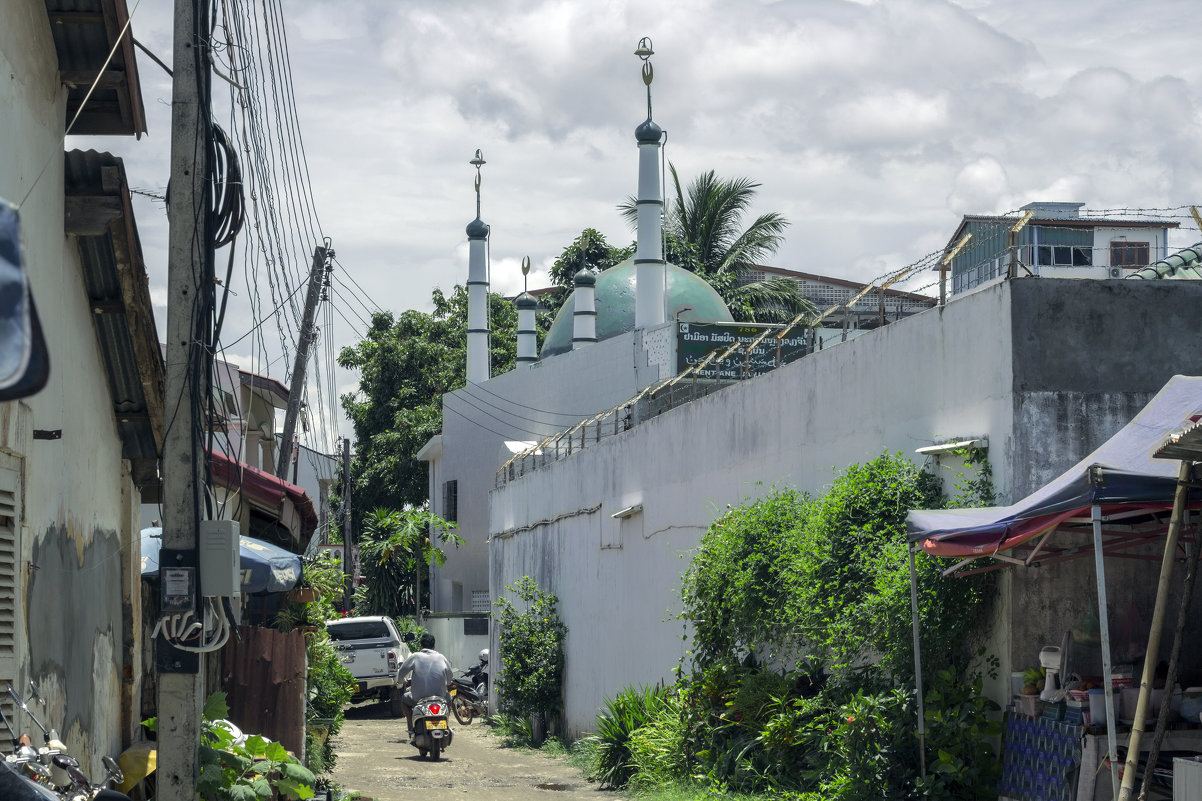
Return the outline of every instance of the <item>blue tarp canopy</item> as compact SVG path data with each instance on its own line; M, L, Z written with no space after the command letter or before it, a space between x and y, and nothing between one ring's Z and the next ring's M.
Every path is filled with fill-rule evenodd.
M292 589L300 579L302 570L300 557L272 544L241 535L240 543L241 590L243 594L282 592ZM159 569L159 554L161 547L161 527L152 527L141 530L141 573L143 577L157 580Z
M932 556L969 557L988 555L1019 546L1069 520L1088 515L1095 503L1109 516L1172 509L1179 463L1170 459L1157 459L1152 456L1169 435L1197 420L1202 411L1202 377L1174 376L1135 418L1106 442L1067 471L1011 506L947 510L911 510L906 521L910 538Z

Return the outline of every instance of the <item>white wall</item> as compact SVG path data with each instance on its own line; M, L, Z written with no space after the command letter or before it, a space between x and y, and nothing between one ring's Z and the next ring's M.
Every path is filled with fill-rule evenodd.
M925 311L665 413L505 485L489 498L493 596L525 574L559 596L567 633L566 727L571 735L592 728L600 702L625 685L667 681L686 647L678 620L680 576L705 527L726 508L781 486L821 493L838 469L896 450L919 462L914 450L933 441L987 437L999 504L1019 499L1079 460L1125 424L1173 373L1202 374L1202 352L1162 344L1202 336L1202 282L1016 280L958 296L944 308ZM1092 563L1080 561L1001 576L982 636L1001 662L999 679L985 686L991 697L1006 700L1009 671L1032 665L1041 645L1055 642L1086 613L1093 590ZM1137 562L1118 568L1114 603L1139 607L1145 600L1129 588L1155 584L1155 563ZM641 502L644 511L623 523L611 518L613 512Z
M0 685L37 679L49 704L45 717L93 776L100 770L99 756L119 751L121 742L122 540L128 541L135 526L136 492L123 461L112 406L74 241L64 236L64 169L63 138L66 91L59 84L58 65L44 3L34 0L6 2L0 37L0 137L6 151L0 161L0 196L19 205L25 257L50 356L50 378L45 390L23 401L4 404L6 417L24 421L0 434L0 449L24 474L24 524L20 533L21 596L18 601L29 617L23 620L18 609L17 675L0 675ZM32 439L33 429L62 431L60 439Z
M674 410L493 492L491 501L493 596L524 574L560 597L561 613L568 628L565 725L571 735L592 728L599 705L623 685L669 682L685 648L678 613L680 576L703 531L726 507L782 487L820 491L833 477L832 468L874 458L886 450L907 453L941 438L989 435L995 470L1005 492L1012 416L1009 296L1006 287L998 286L936 310L924 312ZM613 520L612 513L641 502L644 512L625 521ZM564 516L559 522L509 534L531 522Z
M472 590L489 590L488 555L488 494L494 487L497 469L503 464L504 441L536 441L570 428L583 419L630 398L646 385L658 380L671 357L670 324L647 334L655 343L650 366L643 332L631 332L578 350L556 356L443 395L443 456L432 463L431 503L434 513L443 516L443 481L458 480L458 533L465 541L463 548L448 550L446 566L432 570L433 612L471 611ZM453 604L452 583L461 585L461 605Z

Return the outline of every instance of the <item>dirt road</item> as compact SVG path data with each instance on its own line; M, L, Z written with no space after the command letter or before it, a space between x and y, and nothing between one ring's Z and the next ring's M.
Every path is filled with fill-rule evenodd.
M454 732L453 744L437 763L419 758L417 750L408 744L404 719L391 719L378 704L349 709L343 729L333 742L338 756L333 778L341 786L378 801L406 801L410 799L479 799L483 801L514 801L543 798L558 801L617 801L621 795L599 789L566 761L549 758L537 752L502 748L498 738L488 733L486 725L477 720L467 727L451 721Z

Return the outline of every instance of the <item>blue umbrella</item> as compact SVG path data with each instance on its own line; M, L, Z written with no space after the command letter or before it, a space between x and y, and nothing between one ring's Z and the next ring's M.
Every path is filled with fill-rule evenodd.
M284 592L293 588L301 578L301 558L273 544L245 536L240 536L240 549L241 590L243 594L271 592ZM154 527L141 530L141 573L143 577L157 580L159 569L159 554L161 547L161 528Z

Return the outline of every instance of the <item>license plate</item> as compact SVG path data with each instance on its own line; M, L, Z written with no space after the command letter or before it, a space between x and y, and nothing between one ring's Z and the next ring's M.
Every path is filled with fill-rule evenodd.
M444 730L448 728L448 722L445 720L439 720L435 721L427 721L427 729L433 730L434 729L444 729Z

